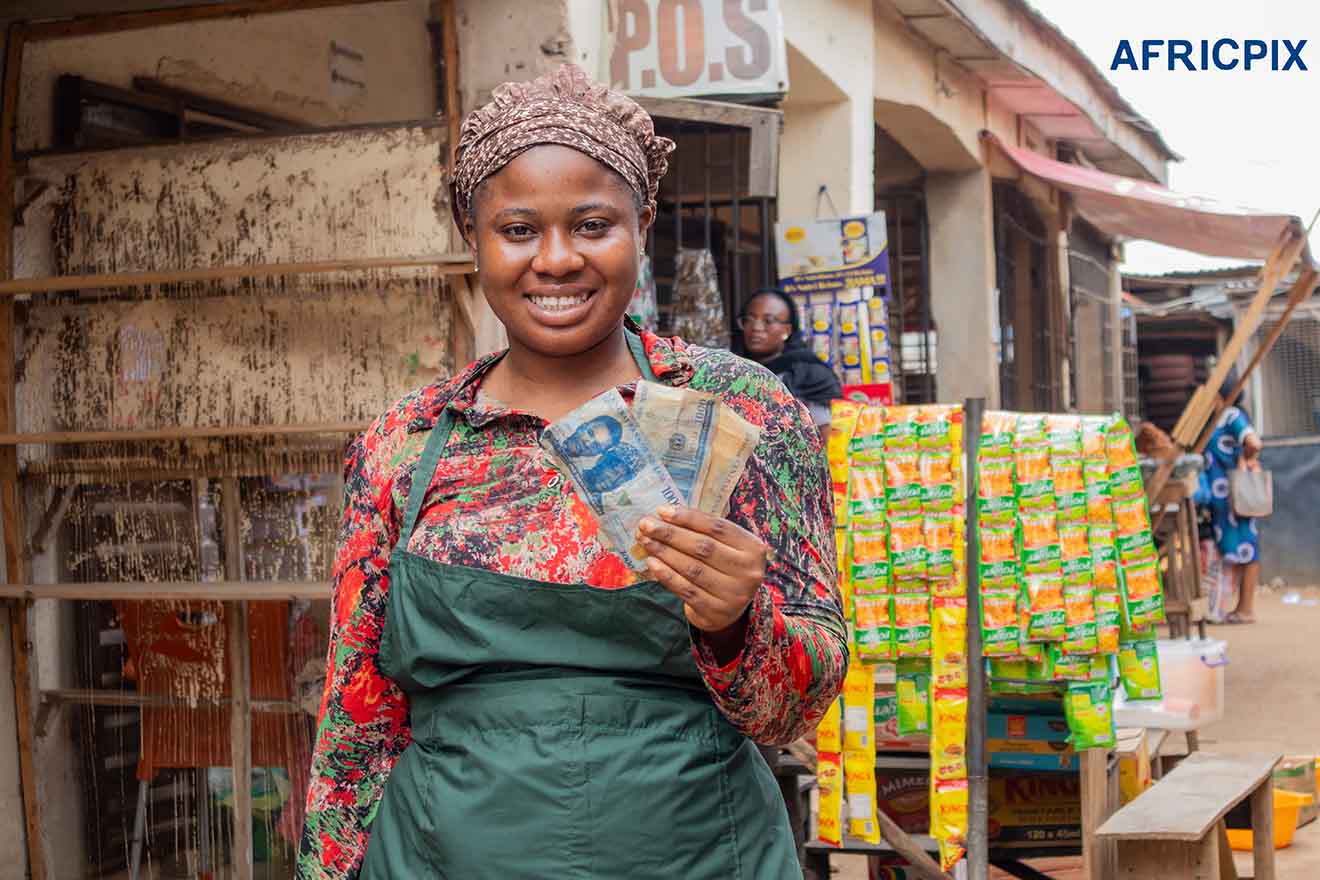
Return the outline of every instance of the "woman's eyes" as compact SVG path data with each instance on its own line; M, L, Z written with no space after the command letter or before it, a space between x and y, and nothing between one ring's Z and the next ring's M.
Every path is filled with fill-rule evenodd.
M582 223L578 228L583 232L590 234L600 233L608 230L611 224L606 220L597 218L593 218Z
M501 230L506 237L516 240L524 240L538 235L537 230L530 225L518 223L506 226ZM598 235L609 230L612 224L608 220L597 218L592 218L581 223L574 231L589 235Z

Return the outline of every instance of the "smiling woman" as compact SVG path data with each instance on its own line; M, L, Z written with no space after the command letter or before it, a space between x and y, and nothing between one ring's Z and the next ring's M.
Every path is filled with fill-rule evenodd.
M788 743L810 730L840 691L848 656L836 582L831 504L821 442L806 412L771 373L738 357L642 332L624 320L671 141L655 136L651 120L638 106L569 66L532 83L505 85L463 124L452 189L455 218L477 254L482 289L508 333L509 347L398 401L353 445L347 463L344 525L336 558L334 627L298 870L300 878L464 877L800 878L793 835L775 781L754 743ZM761 429L761 439L722 519L681 507L644 518L637 540L648 552L646 575L631 570L537 441L549 423L614 388L630 402L641 379L710 393ZM629 464L608 441L619 426L607 420L582 426L571 442L602 450L595 474L608 487Z

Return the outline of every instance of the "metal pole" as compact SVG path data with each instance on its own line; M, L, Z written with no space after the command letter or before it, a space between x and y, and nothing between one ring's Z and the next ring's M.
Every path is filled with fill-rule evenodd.
M968 622L968 683L969 689L967 743L969 794L969 823L966 848L969 880L987 880L989 847L988 824L988 778L986 746L987 690L982 641L979 571L979 530L977 500L977 457L985 407L984 398L968 398L964 404L964 442L966 462L966 507Z

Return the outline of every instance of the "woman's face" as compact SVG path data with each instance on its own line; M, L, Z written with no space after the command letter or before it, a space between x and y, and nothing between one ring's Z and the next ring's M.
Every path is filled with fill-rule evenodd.
M528 149L479 186L466 234L478 253L481 283L490 306L506 328L511 342L543 356L564 357L579 354L600 344L616 331L634 292L643 238L652 218L649 207L638 211L635 193L617 173L579 151L555 144Z
M783 350L792 330L791 314L787 305L778 296L762 295L751 299L741 320L745 348L752 356L760 358L775 356Z

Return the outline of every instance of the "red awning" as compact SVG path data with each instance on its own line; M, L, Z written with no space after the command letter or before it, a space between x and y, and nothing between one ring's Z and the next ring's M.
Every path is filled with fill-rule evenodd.
M1110 234L1136 240L1147 240L1207 255L1228 258L1265 260L1278 244L1283 233L1291 224L1301 230L1303 222L1295 216L1265 213L1225 204L1206 197L1177 193L1159 185L1054 160L1028 150L1008 146L988 131L981 135L1024 172L1072 195L1076 210L1099 229ZM1303 253L1303 259L1310 260L1309 248Z

